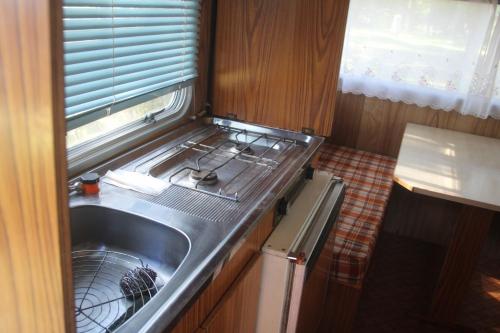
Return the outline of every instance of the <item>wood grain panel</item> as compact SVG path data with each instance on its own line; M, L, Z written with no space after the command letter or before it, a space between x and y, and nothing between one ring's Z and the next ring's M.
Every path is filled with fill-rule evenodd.
M50 0L50 11L52 63L52 70L53 116L54 126L53 130L55 153L55 172L56 176L59 230L59 236L61 256L63 280L63 289L66 330L67 333L75 331L74 296L73 286L71 230L69 213L68 182L69 177L66 153L66 130L64 80L64 58L63 35L63 11L62 6L63 0Z
M437 244L443 245L448 244L451 237L453 227L453 223L457 218L462 205L461 204L429 197L409 192L398 184L394 184L387 208L383 224L384 230L403 236L409 236Z
M349 1L303 0L220 0L217 5L217 21L214 75L213 79L214 93L214 113L221 116L235 114L239 119L271 126L299 131L303 128L313 128L317 134L328 135L331 131L335 106L337 83Z
M477 262L483 242L486 238L494 213L491 211L477 207L466 206L464 205L460 211L459 217L455 227L454 234L448 248L445 260L436 286L431 304L430 315L431 319L439 323L452 323L456 320L456 316L465 294L468 289L469 283L476 268Z
M365 98L361 95L347 94L337 93L336 111L333 126L332 136L328 140L333 142L338 145L346 146L350 147L357 148L357 142L359 134L361 117L363 114L362 110L364 109Z
M4 184L0 190L0 287L2 294L0 305L0 321L4 332L71 332L73 328L70 251L66 182L64 114L63 101L61 37L62 32L59 28L62 6L60 1L36 0L5 0L0 3L1 18L0 23L0 107L2 118L0 122L0 176Z
M367 98L361 95L345 94L340 94L339 105L336 112L333 132L331 140L338 144L390 156L397 157L405 127L408 122L490 137L500 138L500 120L491 118L481 119L470 116L465 116L453 111L449 112L400 103L396 103L386 100L382 100L375 98Z
M259 298L259 293L255 291L260 289L262 268L262 256L258 253L256 253L225 294L217 306L216 306L202 326L207 333L231 333L235 332L242 333L255 333L257 317L257 310Z
M238 251L228 263L224 266L222 270L212 283L204 290L198 298L174 326L172 332L177 333L190 333L196 331L201 324L207 317L236 278L250 260L254 254L259 252L263 244L271 232L273 227L274 217L274 210L271 211L265 215L248 237ZM168 328L166 332L170 332Z

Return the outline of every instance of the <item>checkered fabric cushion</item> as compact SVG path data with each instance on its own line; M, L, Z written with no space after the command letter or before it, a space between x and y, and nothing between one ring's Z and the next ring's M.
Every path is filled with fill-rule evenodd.
M348 148L329 144L324 144L321 148L321 153L319 161L319 169L327 170L344 179L347 186L345 199L336 228L332 231L335 237L330 237L326 245L333 249L333 265L331 273L333 278L340 283L361 287L375 245L382 221L385 209L393 183L392 177L395 166L395 160L389 157Z

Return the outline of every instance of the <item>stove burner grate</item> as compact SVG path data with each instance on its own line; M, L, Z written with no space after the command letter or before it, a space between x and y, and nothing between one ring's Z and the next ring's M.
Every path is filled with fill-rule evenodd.
M231 200L236 202L240 201L241 195L253 190L257 183L265 178L269 173L273 172L293 149L299 145L296 139L281 137L276 135L243 130L217 124L216 130L207 136L200 142L188 140L177 146L179 152L172 154L172 158L180 155L187 151L195 152L196 156L191 161L192 165L184 165L173 170L168 176L168 182L173 185L208 194L221 198ZM243 167L227 180L227 168L233 168L229 164L234 162ZM237 183L236 178L244 178L247 172L251 175L237 188L233 185ZM166 161L162 159L149 167L149 171L154 169ZM221 135L222 140L214 141L216 144L208 144L208 138L216 138ZM217 183L221 185L217 188L207 187ZM182 179L187 176L188 180L187 185ZM210 160L209 164L201 162L205 159ZM238 137L245 135L245 140ZM218 164L213 165L213 161Z

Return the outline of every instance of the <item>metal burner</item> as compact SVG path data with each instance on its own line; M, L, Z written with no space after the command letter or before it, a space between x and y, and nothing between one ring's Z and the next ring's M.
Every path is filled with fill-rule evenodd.
M213 171L213 172L206 170L196 171L198 170L192 170L190 173L190 179L194 182L200 185L212 185L216 183L218 179L217 173Z
M234 143L234 145L231 149L231 152L236 153L241 153L249 155L254 155L255 153L253 149L247 144L243 143Z

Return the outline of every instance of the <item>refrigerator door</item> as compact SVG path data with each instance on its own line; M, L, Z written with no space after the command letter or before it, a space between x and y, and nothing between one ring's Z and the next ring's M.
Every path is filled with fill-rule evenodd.
M263 283L261 288L257 332L290 332L311 331L307 328L308 322L320 323L311 321L309 313L321 312L328 283L328 276L331 254L327 249L323 250L326 241L335 222L343 199L344 187L342 181L325 172L316 172L313 180L308 181L286 215L264 245Z
M288 310L288 317L286 325L286 332L312 332L316 331L323 315L324 306L326 299L330 269L333 253L331 247L324 247L327 241L333 242L331 230L338 217L344 194L344 185L336 182L329 190L316 213L313 222L307 233L300 242L295 244L288 257L293 263L293 278L291 282Z

